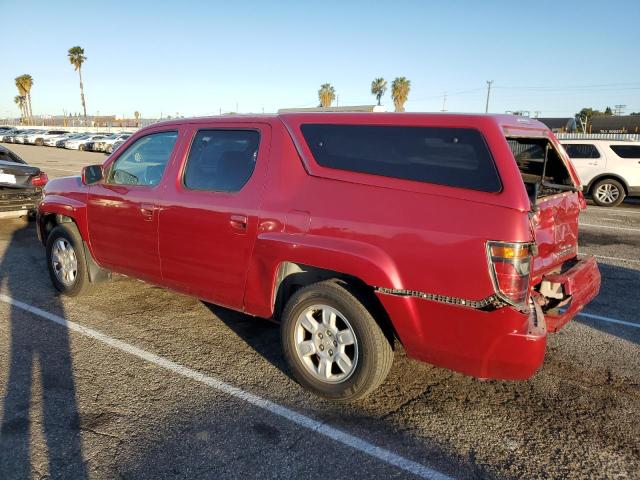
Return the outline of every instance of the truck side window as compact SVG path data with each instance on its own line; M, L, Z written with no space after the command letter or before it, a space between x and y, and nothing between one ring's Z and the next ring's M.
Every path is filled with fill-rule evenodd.
M192 143L183 178L184 186L189 189L223 192L236 192L242 189L253 173L257 158L259 143L259 132L254 130L199 130Z
M315 160L320 166L336 169L381 176L450 186L488 192L498 192L503 188L491 154L481 133L474 129L433 127L369 125L324 124L303 124L300 129Z
M176 131L155 133L141 137L122 153L112 166L107 178L107 183L119 185L135 185L154 186L158 184L162 178L163 174L172 152L178 136Z

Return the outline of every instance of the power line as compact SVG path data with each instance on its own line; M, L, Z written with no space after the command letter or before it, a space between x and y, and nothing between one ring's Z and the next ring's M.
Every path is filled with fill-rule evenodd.
M631 83L605 84L577 85L548 86L504 86L498 85L493 88L500 89L525 90L566 90L600 88L610 88L614 87L618 88L623 87L627 87L627 89L635 89L640 88L640 83L636 82Z

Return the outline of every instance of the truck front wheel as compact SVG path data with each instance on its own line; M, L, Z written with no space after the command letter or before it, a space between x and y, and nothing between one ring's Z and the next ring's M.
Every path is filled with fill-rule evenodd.
M89 285L89 281L86 260L81 236L74 225L70 223L62 224L54 227L47 238L46 252L48 268L51 280L56 289L67 296L77 296L85 292Z
M294 377L301 384L318 395L335 401L350 402L366 396L381 384L387 376L393 361L393 350L382 330L371 314L359 300L336 281L324 281L299 289L289 300L282 315L281 338L285 358Z

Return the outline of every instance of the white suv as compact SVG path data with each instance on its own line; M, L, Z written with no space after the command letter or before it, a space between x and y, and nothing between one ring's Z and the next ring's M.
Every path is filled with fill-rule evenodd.
M626 196L640 196L640 142L625 140L614 140L562 139L561 142L572 161L581 179L585 193L589 193L597 205L608 207L619 205Z

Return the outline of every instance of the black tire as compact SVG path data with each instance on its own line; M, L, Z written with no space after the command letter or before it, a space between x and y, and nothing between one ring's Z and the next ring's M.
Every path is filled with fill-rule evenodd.
M374 318L361 302L334 279L313 284L298 290L288 301L282 315L281 330L281 339L284 356L295 379L303 386L321 397L340 402L350 402L365 397L378 387L386 378L393 362L393 350L391 344ZM325 305L338 311L347 319L356 339L352 349L357 352L357 359L349 376L338 383L331 383L320 380L310 372L296 348L296 323L299 316L309 308L318 304Z
M78 149L79 151L83 151L85 150L85 146L83 145L79 145Z
M54 286L58 291L67 296L78 296L86 292L90 285L88 274L87 265L82 239L75 225L71 223L65 223L57 226L51 231L47 238L46 249L47 264L51 280ZM60 280L55 270L52 255L54 244L59 240L66 242L72 248L76 261L76 273L74 281L67 284Z
M36 138L35 145L39 146L43 146L44 142L43 139L38 138L37 140Z
M626 197L626 193L623 185L617 180L610 178L606 178L601 180L600 180L593 185L591 192L594 203L603 207L614 207L622 203Z

